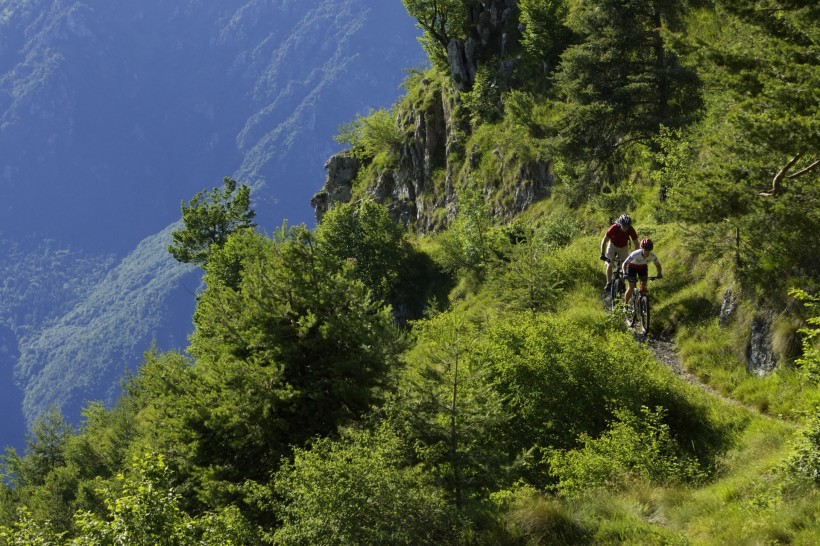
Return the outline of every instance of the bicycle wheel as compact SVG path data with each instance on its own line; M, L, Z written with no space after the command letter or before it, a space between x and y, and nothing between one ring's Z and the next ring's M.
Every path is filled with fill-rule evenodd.
M639 300L640 328L642 334L648 334L650 325L650 309L649 298L646 296L641 296Z
M625 309L625 314L626 322L627 326L631 328L635 324L637 312L636 303L639 295L635 294L629 304Z
M614 309L621 296L623 289L622 279L618 277L614 277L612 281L610 288L610 299L613 310Z

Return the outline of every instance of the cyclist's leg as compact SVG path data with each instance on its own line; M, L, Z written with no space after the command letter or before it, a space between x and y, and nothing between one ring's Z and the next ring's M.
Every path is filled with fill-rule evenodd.
M625 294L624 301L625 305L628 307L636 287L637 277L634 268L629 265L626 272L625 278L628 283L628 286Z
M617 248L613 244L611 240L607 244L606 253L605 255L607 259L606 272L606 281L609 286L612 280L613 264L615 260L616 252Z

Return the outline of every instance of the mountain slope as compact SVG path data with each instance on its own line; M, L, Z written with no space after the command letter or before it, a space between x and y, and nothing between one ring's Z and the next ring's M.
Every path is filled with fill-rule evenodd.
M113 399L123 369L134 366L154 337L161 348L184 348L197 281L164 254L168 226L179 218L179 203L230 174L252 186L258 223L268 231L283 221L311 223L310 197L323 182L323 161L337 149L331 139L339 124L372 107L393 102L403 75L400 68L419 65L425 58L416 41L416 28L400 3L363 0L172 2L157 0L119 5L101 1L72 2L40 0L5 1L0 1L0 144L2 155L0 233L9 244L23 245L12 259L4 244L0 267L11 272L9 283L24 283L27 272L14 268L21 258L46 269L58 268L45 282L61 283L66 279L84 289L69 293L50 288L56 299L38 302L36 312L16 316L9 301L0 302L2 324L13 336L21 362L3 361L4 370L12 366L27 397L26 417L29 421L55 402L74 420L84 399ZM95 262L104 275L45 260L25 241L52 239L54 247ZM135 304L151 308L150 320L134 313Z

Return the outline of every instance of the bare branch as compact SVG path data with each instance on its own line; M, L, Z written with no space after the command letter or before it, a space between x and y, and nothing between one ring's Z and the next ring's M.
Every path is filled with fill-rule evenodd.
M819 166L820 166L820 158L805 168L793 174L787 176L788 179L792 179L801 176L810 172Z
M786 177L787 173L797 162L802 157L802 153L799 153L784 166L780 170L774 177L772 181L772 185L770 191L762 191L758 193L758 195L768 197L774 197L778 195L782 192L781 185L782 180Z

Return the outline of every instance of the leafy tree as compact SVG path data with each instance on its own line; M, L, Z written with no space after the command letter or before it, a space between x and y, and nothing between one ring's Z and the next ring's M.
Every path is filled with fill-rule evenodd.
M811 315L807 320L807 326L798 330L798 333L802 334L802 356L796 359L795 362L812 382L820 385L820 296L812 295L801 289L790 289L789 295L796 298L804 304Z
M550 244L546 230L535 231L526 225L511 234L516 239L504 247L504 259L494 271L490 284L490 289L497 294L499 298L513 310L527 310L538 311L548 309L555 305L563 291L563 282L552 266L550 258L557 246Z
M571 31L566 25L569 8L567 0L519 0L520 18L523 29L521 42L524 50L527 54L526 61L532 65L533 78L528 84L542 90L547 86L550 76L560 62L560 56L572 40L573 36Z
M489 380L503 401L505 413L516 416L504 429L501 441L512 457L521 453L536 453L545 448L571 449L583 433L596 438L606 429L613 416L613 404L638 414L641 406L654 407L662 405L669 410L667 422L685 447L695 440L702 449L719 437L700 407L693 407L668 379L657 373L650 354L635 351L631 339L619 332L608 332L601 323L597 332L582 326L570 318L526 312L506 315L504 321L495 321L483 334L479 351L486 357ZM529 460L534 465L523 469L534 485L539 486L548 478L536 460Z
M484 192L478 183L472 182L458 190L458 211L456 221L447 232L443 233L440 239L441 249L437 257L446 270L456 273L469 273L481 280L494 258L499 245L498 231L493 228L493 222Z
M776 195L782 192L787 177L807 176L820 165L820 121L817 116L818 98L812 91L820 87L820 34L817 23L820 18L820 7L814 2L803 0L766 0L762 2L747 0L717 0L718 19L732 34L725 36L729 39L703 44L703 53L712 61L708 64L733 94L736 102L729 116L739 133L747 133L749 141L758 147L777 151L784 159L772 180L770 192Z
M249 480L264 481L290 451L316 435L333 434L338 426L362 415L378 400L398 350L397 333L388 309L373 300L364 284L354 279L348 265L340 270L338 262L318 253L313 235L304 226L283 227L270 239L246 231L235 236L258 240L242 247L262 251L245 257L241 281L236 290L214 281L209 270L204 277L208 286L199 299L189 351L196 359L192 380L176 387L177 402L167 397L165 413L183 414L175 419L175 433L191 452L191 463L200 477L201 494L215 503L239 493L231 484Z
M90 512L79 513L76 517L80 535L70 543L74 546L105 546L123 544L138 546L185 546L189 544L215 545L245 545L258 544L259 538L255 529L232 509L217 513L210 513L198 518L193 518L180 509L182 495L173 488L170 468L161 455L147 454L134 460L129 475L119 474L120 489L107 490L105 500L108 515L102 518Z
M403 229L390 216L387 208L370 200L365 200L356 204L350 203L339 204L325 214L315 233L317 248L322 254L342 260L351 260L353 275L369 288L377 299L384 300L389 295L405 257L405 251L403 247Z
M251 228L255 226L252 221L256 213L250 209L250 188L244 184L237 187L237 181L229 177L223 178L224 188L215 188L210 192L203 191L196 194L189 203L181 202L182 220L185 228L172 232L173 242L168 249L175 259L183 263L190 263L206 267L214 248L220 248L225 245L231 233L243 228Z
M608 430L597 439L583 433L580 439L582 447L564 452L556 451L550 458L551 471L558 479L557 489L561 495L574 496L596 488L612 488L627 485L628 481L636 479L656 484L687 483L702 477L697 461L681 450L668 425L663 422L666 412L661 406L652 410L642 406L639 416L625 410L615 410L615 420Z
M815 406L808 416L805 424L797 433L795 439L791 441L791 451L784 462L783 468L788 476L799 481L805 481L816 486L820 484L820 407Z
M64 537L65 533L57 532L49 522L36 521L27 508L24 506L19 509L18 518L12 527L7 527L0 525L0 545L5 546L58 546L64 543Z
M424 32L424 36L421 41L431 59L440 66L446 66L446 51L451 39L463 37L465 32L464 27L468 14L469 2L465 0L402 0L402 1L410 16L418 20L418 25Z
M819 196L817 151L820 147L817 116L818 98L812 91L820 85L819 45L817 31L818 9L814 2L770 1L760 3L744 1L716 3L716 11L700 13L689 40L694 43L700 72L708 87L706 116L691 137L693 149L689 180L675 188L668 206L679 219L705 227L700 237L709 241L711 251L736 251L741 258L739 277L746 287L769 288L785 275L817 277L820 265L816 252L807 245L820 228L820 213L815 205ZM775 296L782 299L784 290Z
M73 431L73 427L65 421L61 413L53 406L48 412L36 420L26 439L25 455L21 457L13 448L7 448L6 453L2 458L4 469L3 473L15 486L38 485L44 484L47 474L65 464L65 455L64 450Z

